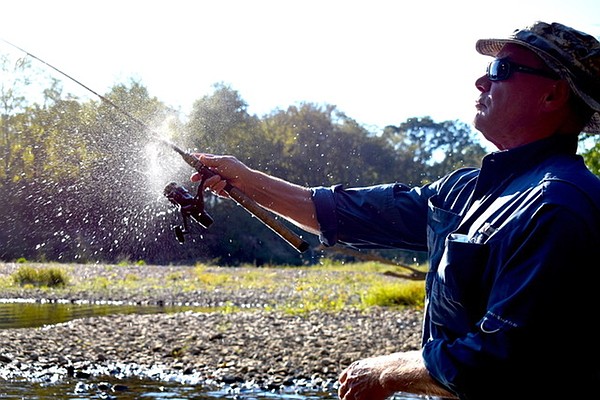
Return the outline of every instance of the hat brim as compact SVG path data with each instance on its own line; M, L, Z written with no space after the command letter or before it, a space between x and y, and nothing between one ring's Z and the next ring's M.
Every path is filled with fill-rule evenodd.
M600 103L586 94L580 91L573 81L568 70L564 67L554 57L534 46L526 42L515 39L481 39L476 42L476 49L480 54L495 57L507 43L512 43L525 47L532 51L544 60L550 68L564 77L569 82L570 86L577 95L596 112L592 116L588 124L584 127L583 132L590 134L600 134Z
M583 132L590 134L600 134L600 112L595 112L592 116L591 120L588 123L585 127L584 126Z

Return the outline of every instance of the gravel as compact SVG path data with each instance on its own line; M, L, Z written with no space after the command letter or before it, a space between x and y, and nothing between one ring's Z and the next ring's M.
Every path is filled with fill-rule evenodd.
M341 371L353 361L366 357L420 348L421 309L396 310L374 307L365 311L347 309L338 312L316 311L294 315L280 311L256 310L228 312L183 312L151 315L133 314L82 318L59 324L42 327L0 330L0 379L19 379L42 380L51 375L83 377L93 375L136 376L187 382L219 382L229 384L253 382L266 386L291 385L300 382L329 385L336 381ZM111 293L84 292L75 290L60 292L63 299L96 301L117 300L143 304L155 303L168 304L212 304L231 300L231 294L168 290L158 287ZM141 274L165 280L166 274L187 274L191 268L181 267L132 266L119 268L119 274ZM272 300L279 301L291 292L283 288L280 293L251 290L239 294L234 303L261 304ZM68 273L75 280L114 274L114 268L96 265L81 265ZM23 297L43 301L57 295L51 292L33 289L0 290L0 299ZM0 264L0 277L14 272L18 264ZM288 269L283 274L306 273L293 269Z

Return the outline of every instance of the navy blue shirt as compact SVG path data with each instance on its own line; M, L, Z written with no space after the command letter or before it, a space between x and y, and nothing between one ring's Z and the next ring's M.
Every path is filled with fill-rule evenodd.
M433 378L462 399L532 398L565 396L571 398L595 394L600 383L600 343L593 328L600 304L600 179L587 169L581 157L576 155L577 136L556 136L506 151L491 153L484 158L480 169L460 169L431 184L413 188L398 183L347 189L341 186L313 188L313 197L321 230L321 240L326 246L339 243L361 248L397 248L428 251L429 269L426 280L426 303L423 333L423 355L426 366Z

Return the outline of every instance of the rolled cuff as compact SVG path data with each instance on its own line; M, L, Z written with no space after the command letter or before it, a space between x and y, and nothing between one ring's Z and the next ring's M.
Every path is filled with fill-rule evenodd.
M311 188L312 194L312 199L314 203L316 211L316 215L320 230L319 241L326 246L331 246L335 245L337 241L338 221L335 202L333 194L336 186L330 187L319 187Z

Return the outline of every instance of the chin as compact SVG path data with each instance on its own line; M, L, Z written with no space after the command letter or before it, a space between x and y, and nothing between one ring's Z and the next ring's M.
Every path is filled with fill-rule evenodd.
M481 131L481 128L480 128L484 121L485 117L485 115L481 112L477 112L474 117L472 123L475 129Z

